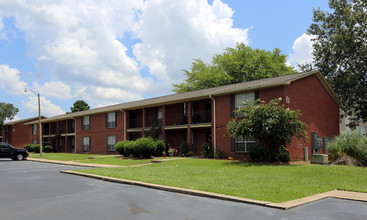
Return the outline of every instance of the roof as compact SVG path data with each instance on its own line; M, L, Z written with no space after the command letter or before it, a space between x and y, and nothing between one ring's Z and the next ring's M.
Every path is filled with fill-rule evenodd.
M3 126L8 125L13 125L18 123L22 123L28 121L33 121L31 122L32 124L34 119L35 121L37 118L37 124L38 122L38 118L40 117L36 116L38 117L35 117L24 119L12 121L10 121L3 123ZM41 116L42 120L43 119L47 118L45 116Z
M181 102L198 100L208 98L210 94L213 97L221 95L250 91L272 87L283 86L288 85L292 82L311 75L316 74L317 76L328 92L338 105L340 107L342 106L340 101L333 91L330 86L319 71L315 70L313 71L305 72L263 79L228 85L194 91L183 93L175 94L153 98L135 101L119 104L102 107L83 111L60 115L41 120L44 122L50 122L68 119L73 119L78 117L123 110L131 110L139 108L159 106L163 104L172 104ZM30 122L28 124L37 123L35 122Z

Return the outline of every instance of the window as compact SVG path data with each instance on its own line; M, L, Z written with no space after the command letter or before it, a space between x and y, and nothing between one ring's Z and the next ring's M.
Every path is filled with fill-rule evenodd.
M157 117L158 125L161 126L162 126L163 122L163 113L162 108L158 108L157 111Z
M115 151L115 145L117 141L117 136L115 135L111 135L113 136L106 136L106 150L109 151Z
M5 133L6 135L9 131L9 127L7 126L5 126Z
M90 116L84 116L82 119L82 130L90 130Z
M82 151L90 151L90 137L82 137Z
M107 113L106 118L106 128L115 128L117 123L116 122L116 112L110 112L112 113Z
M256 141L254 140L247 140L242 136L240 136L234 139L235 148L235 152L249 152L253 146L254 147L256 145Z
M33 139L32 142L33 145L37 144L37 139Z
M33 124L32 129L32 135L37 135L37 134L38 130L37 132L38 128L38 125L37 124Z
M248 93L244 93L236 94L235 97L235 110L240 109L238 108L244 107L243 102L248 101L255 101L255 92L246 92ZM236 113L235 117L243 117L244 115Z

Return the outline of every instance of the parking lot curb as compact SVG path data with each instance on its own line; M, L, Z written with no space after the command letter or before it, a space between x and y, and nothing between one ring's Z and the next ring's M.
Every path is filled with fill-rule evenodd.
M146 187L156 189L167 191L187 194L192 195L225 200L235 202L247 203L252 204L274 208L285 210L291 209L308 203L327 198L332 198L353 200L358 201L367 202L367 193L351 192L350 191L334 190L294 200L281 203L276 203L251 199L246 198L215 193L196 190L177 187L168 186L137 181L104 176L92 174L83 173L75 171L59 171L63 173L81 176L98 179L105 181Z

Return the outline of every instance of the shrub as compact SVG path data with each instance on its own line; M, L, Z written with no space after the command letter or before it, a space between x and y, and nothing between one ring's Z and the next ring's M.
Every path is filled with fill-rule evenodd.
M195 154L191 151L190 151L185 155L188 157L194 156L192 155Z
M124 150L123 150L125 154L125 156L131 156L129 155L138 156L136 153L135 148L135 141L125 141L124 146Z
M349 156L355 159L360 162L363 166L367 166L367 137L363 137L360 133L356 131L351 131L353 132L344 132L342 133L332 141L328 144L327 149L332 155L333 159L336 160L341 157L345 155Z
M137 151L136 153L146 158L152 156L153 154L156 150L156 144L154 140L150 137L143 137L145 138L140 138L136 140L135 150Z
M181 151L182 155L187 156L187 155L190 150L190 148L189 144L185 141L181 143Z
M29 152L33 152L33 147L32 149L33 144L28 144L24 146L24 150L25 149Z
M117 151L120 155L124 155L124 145L125 145L127 141L119 141L119 142L115 144L115 151Z
M53 151L53 147L50 145L46 145L43 150L43 152L48 153L52 152Z
M207 158L213 158L214 154L213 153L212 148L210 143L206 143L201 146L202 152L201 151L202 157Z
M256 147L251 151L249 153L251 160L257 162L261 161L265 161L265 150L262 146L258 146Z
M32 148L33 152L38 153L40 153L40 145L38 144L34 144L36 145L32 145Z
M162 154L162 153L166 151L166 146L163 140L158 140L155 142L156 146L156 151L155 155L157 156L161 156Z
M290 161L290 157L289 150L283 145L281 145L279 151L279 160L280 162L288 164Z

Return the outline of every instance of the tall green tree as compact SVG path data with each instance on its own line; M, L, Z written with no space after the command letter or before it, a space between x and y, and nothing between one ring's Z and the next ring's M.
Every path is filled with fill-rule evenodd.
M0 130L2 129L3 123L6 119L11 120L14 118L17 113L18 113L19 109L13 106L13 104L1 102L0 105Z
M73 105L73 107L70 107L72 113L73 112L77 112L87 110L91 109L90 108L90 107L85 101L81 100L77 100Z
M174 84L175 89L172 91L179 93L214 87L219 86L266 78L278 76L295 73L295 70L291 67L286 65L286 55L283 55L279 49L274 49L272 52L258 49L253 49L243 43L238 43L235 48L226 48L224 53L215 55L209 65L199 59L195 59L191 66L191 70L184 70L186 78L182 84Z
M308 30L309 34L314 35L313 44L314 66L323 74L344 105L343 109L345 114L350 118L351 122L349 126L353 127L361 120L367 122L367 0L329 0L329 7L333 10L330 12L326 12L319 9L314 9L313 14L313 23Z

